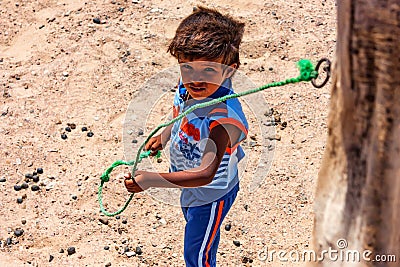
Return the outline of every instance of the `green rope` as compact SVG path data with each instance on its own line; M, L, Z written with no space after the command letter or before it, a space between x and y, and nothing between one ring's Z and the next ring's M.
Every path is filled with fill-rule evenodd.
M123 212L126 208L132 199L134 194L132 193L129 198L121 209L113 213L110 213L105 210L102 200L102 191L104 183L109 181L110 177L109 177L114 168L119 167L117 166L124 165L130 166L134 165L136 169L136 167L135 161L127 161L117 160L108 168L106 170L100 177L101 181L98 191L98 200L100 204L100 208L101 212L107 216L114 216L119 214ZM138 159L136 162L139 163L143 160L142 159L146 158L150 156L151 151L147 151L145 152L139 153ZM157 151L157 153L155 157L158 158L161 156L161 151Z
M118 166L123 165L133 166L132 169L132 178L136 170L137 164L141 162L143 158L149 157L151 151L141 152L144 148L146 144L161 128L166 127L172 124L186 116L193 111L197 109L206 107L226 101L226 100L240 97L262 91L268 88L284 86L284 85L302 82L302 81L307 82L314 78L318 78L318 74L310 60L303 59L296 64L301 74L295 78L290 78L283 81L275 82L253 89L239 93L228 95L202 103L196 104L192 106L178 116L168 122L158 125L149 135L139 148L136 159L128 162L120 160L113 163L100 177L101 181L98 191L98 199L101 212L107 216L114 216L123 212L133 198L134 193L131 194L129 198L121 209L113 213L110 213L105 210L102 200L102 191L104 183L109 181L109 176L113 169ZM156 157L160 157L161 153L159 150Z

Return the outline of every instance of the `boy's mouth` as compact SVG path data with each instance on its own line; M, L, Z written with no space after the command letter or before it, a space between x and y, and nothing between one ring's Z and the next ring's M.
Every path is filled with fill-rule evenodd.
M199 87L189 86L190 89L195 92L201 92L207 89L204 87Z

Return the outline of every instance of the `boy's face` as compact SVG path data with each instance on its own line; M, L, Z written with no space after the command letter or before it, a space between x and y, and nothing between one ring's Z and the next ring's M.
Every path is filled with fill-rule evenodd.
M192 98L197 99L202 99L208 97L214 93L218 89L225 79L230 77L233 73L233 69L234 65L231 67L222 64L222 57L215 60L208 60L204 58L195 59L190 60L180 56L179 61L182 79L183 84Z

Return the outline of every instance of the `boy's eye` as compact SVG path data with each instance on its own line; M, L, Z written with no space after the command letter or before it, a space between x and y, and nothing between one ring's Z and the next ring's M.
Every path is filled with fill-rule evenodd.
M206 70L204 71L209 72L216 72L216 70L210 67L208 67L204 69Z
M190 70L193 69L190 65L186 64L182 64L184 65L180 66L184 69Z

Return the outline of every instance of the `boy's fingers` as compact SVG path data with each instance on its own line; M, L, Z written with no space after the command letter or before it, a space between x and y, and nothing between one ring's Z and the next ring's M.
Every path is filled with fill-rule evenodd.
M137 184L137 183L130 179L126 179L124 182L125 186L129 192L134 193L138 193L143 191L144 190L140 188Z
M135 188L134 184L132 180L128 180L128 179L124 181L125 186L129 192L135 192Z
M154 142L151 147L150 149L153 151L156 150L160 149L162 147L160 142Z
M157 142L157 140L153 138L152 138L146 143L145 148L145 150L150 150L153 145Z
M126 179L130 179L131 177L131 173L130 172L124 175L125 180Z
M162 147L160 146L156 147L154 150L153 148L150 154L152 156L154 156L158 154L156 153L160 150L162 150L162 148Z
M137 190L136 185L132 180L128 180L128 179L124 181L125 185L125 186L129 192L136 192Z
M145 149L146 151L150 149L153 143L152 142L148 142L147 144L146 142Z

